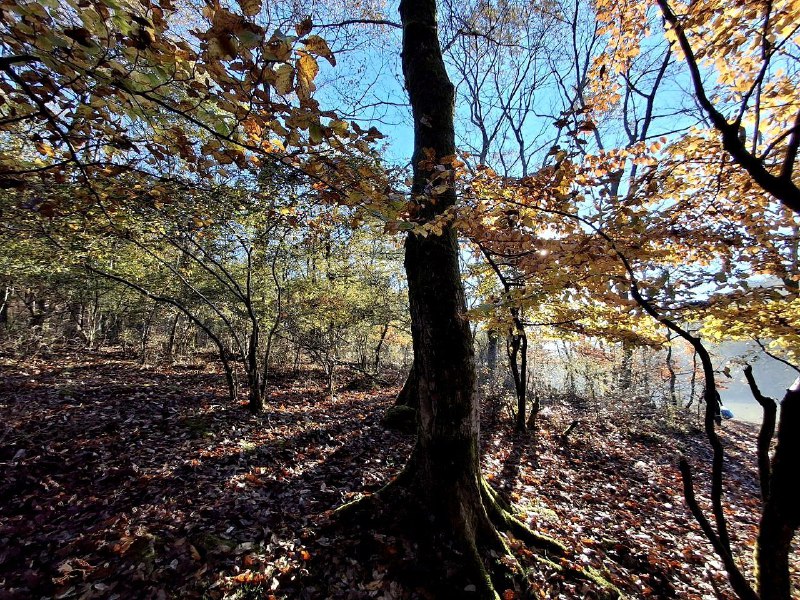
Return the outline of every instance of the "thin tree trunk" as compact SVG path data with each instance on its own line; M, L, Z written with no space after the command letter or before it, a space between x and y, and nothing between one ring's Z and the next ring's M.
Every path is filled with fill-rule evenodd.
M381 355L381 351L387 335L390 325L389 323L385 323L381 331L381 335L378 343L375 349L374 354L373 372L377 375L379 371Z
M149 312L142 326L142 330L140 338L140 365L146 365L146 354L153 320L157 311L157 303L155 303Z
M768 494L764 503L756 550L758 569L758 587L760 600L791 600L791 586L789 564L792 538L800 525L800 480L797 476L797 467L800 463L800 380L797 380L787 392L781 404L777 444L772 462Z
M512 309L513 327L510 333L507 348L510 368L514 382L517 405L515 420L515 429L519 432L526 432L527 424L526 415L527 407L527 336L519 315L519 308Z
M246 360L248 395L248 407L251 413L258 414L262 412L264 408L263 399L261 392L262 388L261 375L258 359L259 329L257 321L251 322L251 329Z
M174 361L175 357L175 350L177 330L179 322L180 316L180 312L176 311L171 324L169 336L167 346L167 353L171 361Z
M261 394L262 398L266 398L266 393L269 375L270 361L274 339L282 320L283 304L283 290L280 279L277 272L277 263L280 253L276 251L271 262L271 273L276 290L275 316L267 336L266 345L263 360L263 365L261 385Z
M498 341L499 337L496 331L491 329L487 331L487 370L491 381L497 369Z
M678 403L676 393L676 380L677 378L674 366L673 357L673 349L670 337L667 338L668 347L665 361L669 374L669 392L670 404L676 407Z
M744 372L747 381L753 395L762 408L763 412L762 421L757 441L757 460L762 501L766 502L769 495L770 476L771 470L769 454L770 448L775 431L777 412L777 404L774 399L763 395L760 391L753 375L751 365L746 365Z
M2 302L0 302L0 324L4 325L8 325L8 308L10 299L13 289L11 286L5 286Z
M632 384L632 368L633 348L631 343L627 341L622 341L622 360L620 368L619 385L621 391L625 391L629 390Z

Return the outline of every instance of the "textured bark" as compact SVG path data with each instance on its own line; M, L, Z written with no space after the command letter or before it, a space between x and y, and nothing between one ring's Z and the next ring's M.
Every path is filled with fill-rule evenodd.
M793 535L800 525L800 480L797 476L797 467L800 462L800 379L786 394L781 404L777 444L772 462L768 494L764 503L757 544L758 586L760 600L789 600L791 596L789 560Z
M507 351L510 369L513 377L517 404L515 423L515 429L519 432L526 432L527 424L526 416L527 406L527 337L524 325L521 320L519 308L511 308L513 326L508 336L507 343ZM535 421L535 415L531 415Z
M480 475L478 461L478 405L475 393L475 375L473 349L458 261L458 249L455 231L447 225L441 235L409 235L406 241L405 265L408 281L420 418L417 444L412 460L413 472L433 499L480 507ZM431 220L455 203L456 195L452 186L436 196L428 193L430 178L437 174L432 165L455 152L453 116L454 88L446 73L438 38L435 0L403 0L399 6L403 27L403 69L414 116L415 146L413 159L414 177L412 192L420 222ZM432 156L434 160L423 166L421 161ZM460 505L454 512L463 512Z
M505 590L513 587L522 572L498 530L511 531L518 539L562 557L567 549L553 540L534 533L511 515L510 509L482 479L479 460L479 405L475 390L475 371L472 339L458 265L458 246L454 230L446 225L440 235L419 236L411 233L406 240L405 264L408 282L414 352L414 378L418 389L417 440L407 466L392 482L374 494L336 509L341 522L367 508L373 517L386 518L400 527L401 535L417 536L418 548L427 547L434 566L457 560L467 580L475 587L475 598L499 600L495 585L500 582ZM432 155L441 159L454 153L453 107L454 89L446 74L437 33L435 0L401 0L400 11L403 28L403 68L415 122L414 182L412 189L416 215L421 222L430 221L454 203L456 198L452 185L446 191L429 189L429 179L436 171ZM445 580L453 575L443 568L439 576ZM460 597L462 586L445 597Z
M419 405L419 392L416 373L415 362L412 362L412 365L403 387L397 397L395 403L396 406L406 406L415 409L417 409Z
M0 324L4 325L8 323L8 308L12 290L11 286L6 286L4 292L2 300L0 302Z
M417 442L402 479L433 518L435 527L452 532L453 542L474 570L474 579L481 597L495 597L491 581L480 559L476 544L497 535L482 501L483 484L479 462L479 408L475 390L474 355L458 261L458 248L455 230L445 225L441 235L408 235L406 242L405 265L408 283L419 407ZM414 179L412 191L417 217L422 223L431 220L455 203L456 195L452 185L442 193L430 194L430 179L436 173L432 165L455 153L454 120L454 87L447 76L438 39L435 0L401 0L400 11L403 28L403 70L414 117L415 148L413 157Z
M759 473L759 478L762 500L766 501L769 495L770 476L771 468L769 454L770 448L775 431L777 412L777 404L775 400L762 394L759 389L752 373L752 367L748 365L744 368L744 373L753 395L762 408L763 412L762 422L759 432L757 443L757 461Z

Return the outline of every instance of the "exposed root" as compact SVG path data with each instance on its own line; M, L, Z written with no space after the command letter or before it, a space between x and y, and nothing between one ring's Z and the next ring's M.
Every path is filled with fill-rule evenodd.
M488 515L495 526L519 539L529 545L555 555L562 556L566 554L567 548L556 540L548 536L534 532L511 513L511 508L487 482L482 480L482 499Z
M563 557L567 551L563 545L548 537L534 532L513 516L511 507L482 478L479 484L481 501L476 513L467 508L462 519L450 520L443 518L433 530L420 525L420 516L425 515L425 522L431 516L418 503L418 495L414 490L414 479L407 469L384 487L373 494L361 497L338 508L332 514L332 525L342 526L349 522L380 528L386 527L415 536L415 530L422 536L416 541L432 548L448 547L456 554L450 559L463 566L465 576L473 593L469 596L484 600L498 600L502 592L509 589L520 590L526 587L525 570L517 560L503 532L508 533L525 544L544 551L544 557ZM477 506L465 500L464 507ZM431 556L437 556L440 550L433 550Z
M545 557L533 555L533 558L539 563L561 573L566 578L573 580L579 580L590 581L600 589L598 591L600 600L617 600L623 597L622 592L613 584L602 576L602 574L592 568L577 567L564 561L556 562Z
M373 493L368 495L363 495L334 509L331 516L335 520L343 520L348 521L353 519L360 514L371 510L374 506L376 500Z
M495 588L492 576L485 564L477 545L474 535L464 535L465 550L468 563L471 568L471 572L475 574L474 578L475 582L477 597L483 600L499 600L500 597Z
M359 515L365 514L379 510L379 506L392 497L396 493L405 494L405 484L409 478L408 468L406 468L384 486L372 494L366 494L359 497L338 507L333 511L332 516L335 519L339 519L350 520L355 518Z

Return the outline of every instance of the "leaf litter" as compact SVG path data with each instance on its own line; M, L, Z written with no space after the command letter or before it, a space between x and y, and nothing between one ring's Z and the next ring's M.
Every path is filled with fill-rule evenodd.
M425 584L425 569L414 564L415 546L408 540L374 531L327 533L333 509L362 494L377 490L403 467L414 437L383 429L379 421L399 390L395 387L371 390L349 385L330 400L322 377L307 372L276 376L265 414L255 418L227 400L218 375L206 364L144 368L114 352L81 353L18 361L0 360L0 461L4 474L0 487L0 600L31 598L383 598L436 598L435 589ZM562 564L542 559L518 541L507 540L529 575L527 590L504 590L503 598L605 598L599 579L631 598L733 599L721 565L686 509L675 459L679 451L689 457L695 469L699 499L707 503L709 452L699 431L667 424L663 418L586 418L567 440L559 434L575 415L563 408L547 409L535 440L517 437L506 424L487 417L483 433L483 471L492 485L514 504L524 522L570 546L570 554ZM734 549L749 575L760 507L753 454L755 427L730 421L722 431L728 452L726 504ZM796 579L799 570L796 551L791 565Z

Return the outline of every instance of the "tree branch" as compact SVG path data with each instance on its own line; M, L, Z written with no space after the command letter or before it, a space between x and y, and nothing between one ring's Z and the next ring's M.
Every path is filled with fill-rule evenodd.
M754 378L751 365L746 365L743 371L753 396L763 409L763 417L757 440L757 460L762 501L766 501L769 496L770 477L771 473L769 454L770 445L775 431L777 404L773 398L764 396L760 391Z
M756 184L769 193L794 212L800 214L800 188L791 181L791 174L800 139L800 135L796 124L787 151L787 161L792 154L791 162L784 161L780 176L774 175L767 170L763 162L746 149L745 142L739 136L739 123L729 123L726 118L714 105L706 94L698 62L684 29L666 0L657 0L659 6L665 19L675 33L680 47L686 59L698 104L708 116L716 130L721 133L723 148L730 154L734 161L744 169Z

